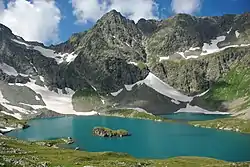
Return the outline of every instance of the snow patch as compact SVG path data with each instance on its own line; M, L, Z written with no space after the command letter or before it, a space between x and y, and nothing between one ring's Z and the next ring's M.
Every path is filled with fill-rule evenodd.
M147 77L143 80L139 81L134 84L130 85L125 85L126 90L131 91L134 86L136 85L140 85L145 84L150 87L152 88L159 93L163 95L171 98L177 101L188 102L190 102L193 98L194 97L189 97L185 95L182 94L176 90L172 87L162 81L152 73L150 72Z
M178 101L178 100L181 101L185 102L193 100L192 99L192 97L188 97L188 96L182 94L176 90L172 87L162 81L152 73L149 73L149 74L144 81L144 83L148 86L152 88L163 95L170 97Z
M29 77L29 75L20 73L18 74L24 77Z
M17 37L17 39L21 40L23 39L19 36L15 36Z
M54 51L50 49L46 49L40 46L33 46L34 50L36 50L40 52L43 56L50 58L55 58Z
M193 51L200 50L202 48L198 47L193 47L195 48L192 47L188 50Z
M5 128L0 128L0 132L5 133L9 132L15 129L16 128L8 127L3 127Z
M67 94L73 96L73 94L76 92L70 88L66 87L67 88L64 88Z
M180 104L180 102L176 100L173 99L170 101L178 105Z
M36 94L35 98L38 102L39 101L41 100Z
M19 44L24 45L27 47L29 47L31 46L27 44L27 43L19 41L15 39L12 39L13 42L14 40L14 42Z
M15 39L12 39L12 41L16 42L16 43L24 45L28 47L30 48L28 49L33 49L39 51L42 55L46 57L55 59L58 64L65 62L69 63L75 60L75 58L79 55L75 54L73 53L75 52L69 53L55 53L55 51L50 49L45 48L40 46L28 45L27 43L19 41Z
M249 46L250 46L250 44L241 44L240 46L242 47Z
M165 57L160 57L159 63L160 62L165 60L169 60L169 56Z
M124 85L126 90L128 91L132 91L133 87L138 84L136 83L134 84L128 85ZM139 82L139 81L138 80L138 82Z
M227 30L227 34L229 34L231 32L232 28L232 26L229 30L228 32Z
M17 119L21 120L22 119L22 115L19 113L13 113L13 114L3 111L0 112L6 115L11 116Z
M116 96L122 92L123 90L123 88L121 89L116 92L111 93L111 95L115 97Z
M72 96L75 92L71 89L66 87L66 89L65 87L63 92L63 89L61 89L57 88L57 92L54 93L58 93L59 95L68 94L66 95L71 95Z
M217 45L218 43L224 41L226 38L226 36L221 36L217 37L215 40L211 40L211 44L205 43L204 44L202 48L202 52L201 55L207 55L212 53L219 52L220 50Z
M1 111L2 114L3 112L3 114L12 116L20 120L21 118L22 120L22 115L19 113L26 114L34 113L34 110L30 111L17 106L11 105L9 101L3 97L2 93L1 92L0 90L0 104L6 108L7 109L13 112L13 113L14 114L3 111ZM19 112L16 112L17 111Z
M134 107L122 107L117 109L123 109L134 110L140 112L146 113L152 115L154 114L148 112L144 109L137 107L132 108Z
M74 52L70 53L58 53L54 55L56 60L58 64L65 62L69 63L68 64L75 60L75 58L79 55L75 54L74 53Z
M32 65L34 70L38 73L38 72L37 68L33 65L34 64L30 62L30 65Z
M9 101L5 99L0 89L0 103L8 103Z
M42 109L47 107L46 106L40 105L34 105L23 103L18 103L29 107L31 107L36 110L38 109ZM34 111L34 113L37 113L37 111Z
M189 56L187 56L186 59L195 59L199 57L200 56L191 55Z
M130 64L137 66L138 64L138 63L130 61L130 62L127 63Z
M93 86L91 85L92 88L96 91L98 90Z
M185 54L184 52L175 52L180 55L185 59L186 59Z
M210 90L209 88L208 90L202 93L195 96L195 97L199 97L203 96L209 92Z
M32 81L25 84L16 84L14 85L20 86L24 86L28 87L37 93L41 95L43 100L46 105L47 106L42 106L61 114L65 114L82 115L94 115L98 113L94 111L90 112L77 112L73 109L72 100L72 95L75 92L68 88L64 89L69 92L68 93L68 94L57 93L49 90L47 87L43 87L35 84L35 80L30 80Z
M35 113L32 111L30 111L20 107L8 104L2 104L4 107L11 111L15 112L15 110L21 113L26 114Z
M9 110L15 112L15 110L16 110L21 113L25 114L29 114L33 112L34 111L30 111L17 106L11 105L9 101L3 97L3 95L1 91L0 92L0 104ZM16 115L14 115L15 118L20 119L22 118L20 114L16 117ZM2 113L5 111L1 111Z
M104 103L105 105L105 100L101 99L103 105Z
M42 82L46 82L45 81L43 76L39 76L39 77Z
M203 56L206 55L223 51L228 48L234 48L239 47L250 46L250 44L247 44L231 45L220 48L216 45L220 42L224 41L226 37L227 36L220 36L215 39L216 40L211 40L211 44L205 43L204 44L202 48L202 53L201 54L193 55L187 55L185 54L191 51L194 51L201 50L201 48L199 47L192 48L192 46L190 49L183 52L175 52L180 55L185 59L195 59L199 57L199 56ZM169 57L160 57L160 61L169 59L167 58ZM238 31L235 31L237 39L239 36L239 35Z
M185 113L183 112L193 113L208 114L223 115L230 115L230 113L226 112L213 111L209 111L204 109L197 106L192 106L188 104L187 104L186 108L183 108L179 110L176 112L174 113Z
M238 30L234 32L236 33L235 34L236 38L239 38L240 34Z
M16 68L12 68L14 67L8 65L5 63L0 63L0 69L6 74L10 76L10 75L14 76L18 76L18 72L14 69Z

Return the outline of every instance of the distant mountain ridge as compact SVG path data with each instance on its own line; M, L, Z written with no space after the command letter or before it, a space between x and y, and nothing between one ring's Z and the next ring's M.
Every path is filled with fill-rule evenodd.
M184 14L179 14L163 21L141 19L136 23L123 17L119 12L112 10L101 18L90 30L80 33L73 34L69 40L61 44L48 46L35 42L29 42L20 37L13 34L10 29L0 24L0 88L1 94L0 98L1 110L13 115L17 112L23 117L30 114L38 114L46 109L64 114L81 114L80 112L102 111L108 108L117 107L142 108L151 113L160 114L175 112L191 103L194 95L204 92L209 89L234 67L238 62L248 58L250 45L250 13L239 15L226 15L218 17L197 17ZM190 100L175 99L172 94L161 94L168 90L188 95ZM13 97L21 88L25 98ZM126 89L126 85L130 85L131 90ZM69 107L63 107L64 102ZM199 105L198 101L192 105ZM154 76L147 80L150 75ZM132 86L136 83L143 83Z

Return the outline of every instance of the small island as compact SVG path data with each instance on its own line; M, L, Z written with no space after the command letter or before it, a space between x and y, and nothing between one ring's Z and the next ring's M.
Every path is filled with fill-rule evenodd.
M104 137L121 137L130 136L129 132L125 130L121 129L117 130L113 130L108 128L102 127L95 127L93 130L93 134L97 136Z

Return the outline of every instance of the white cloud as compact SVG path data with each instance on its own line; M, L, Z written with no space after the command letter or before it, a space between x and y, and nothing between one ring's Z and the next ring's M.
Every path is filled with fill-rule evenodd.
M172 0L171 7L172 7L172 11L176 13L181 13L192 14L200 10L201 6L201 0Z
M101 0L103 1L97 0L72 0L71 2L74 10L73 11L74 14L77 18L78 22L86 23L87 21L93 22L97 21L100 17L109 11L113 9L117 10L130 19L134 20L136 23L140 18L151 19L156 19L158 18L156 12L157 14L158 7L155 1L153 0Z
M7 4L7 8L0 12L0 22L10 28L13 32L13 33L22 37L26 40L32 41L47 42L51 41L55 43L58 39L58 33L59 23L61 19L61 15L60 11L55 4L55 0L33 0L32 3L25 0L14 0L16 1L11 1Z

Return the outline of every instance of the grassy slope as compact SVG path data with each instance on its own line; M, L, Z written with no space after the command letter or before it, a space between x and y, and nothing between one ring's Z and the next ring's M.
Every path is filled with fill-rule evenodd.
M112 116L121 117L130 118L143 119L157 121L161 121L172 122L171 120L158 116L156 116L152 114L144 112L140 112L132 109L116 109L112 110L106 111L106 116Z
M13 159L17 160L22 159L22 161L26 162L29 167L36 166L43 163L47 162L48 166L57 166L59 165L67 167L81 167L86 165L106 167L129 166L149 166L160 167L164 166L173 167L186 167L215 166L222 166L226 167L233 166L244 166L248 167L248 163L234 163L226 162L218 160L206 158L190 157L184 157L172 158L164 160L156 160L140 159L136 159L126 154L106 152L100 153L93 153L80 151L76 151L67 149L59 149L37 145L36 143L27 142L5 137L0 137L0 143L5 143L6 145L0 147L0 157L0 162L4 160L1 158L8 159ZM20 149L15 153L11 152L7 153L1 150L12 150L15 149ZM8 165L14 167L16 165ZM27 152L24 155L23 152Z
M250 107L250 68L248 64L249 60L247 58L246 61L237 65L229 71L226 75L221 78L219 82L215 84L212 88L204 97L205 102L209 105L214 109L217 110L222 108L221 103L225 102L229 104L238 99L245 99L239 104L235 106L231 112L239 112ZM230 129L234 131L237 131L246 133L250 133L250 120L242 120L235 117L230 118L220 119L215 120L205 121L201 121L191 122L191 124L203 127L210 127L220 129ZM226 110L231 111L227 107Z
M75 92L72 98L73 100L79 98L87 99L87 100L91 101L99 99L97 100L100 101L100 99L98 93L93 89L81 89L83 90L79 90Z
M75 110L83 112L89 111L96 110L100 107L103 106L100 95L93 89L89 89L87 88L85 89L84 89L76 91L72 98L72 103L74 107Z
M118 135L116 136L123 135L127 135L128 133L128 131L123 129L114 130L109 128L103 127L97 127L93 128L93 132L94 131L98 129L104 131L108 134L112 134L110 135L115 136Z
M214 107L218 109L218 107L220 107L221 102L225 102L236 100L236 99L246 97L246 100L244 105L238 110L246 108L250 106L250 86L249 88L250 82L250 68L246 65L238 65L231 70L216 84L213 87L205 97L205 100Z
M188 122L191 124L199 127L210 128L214 128L224 130L228 130L245 133L250 133L250 120L246 120L234 118L226 118L222 119L218 119L205 121L196 121Z
M19 126L21 127L21 126L23 127L28 126L26 121L24 120L19 120L11 116L6 115L4 114L0 114L0 125L4 125L6 127L11 127L15 128Z

